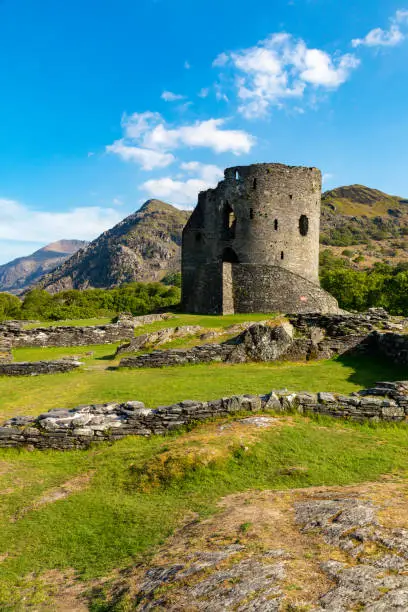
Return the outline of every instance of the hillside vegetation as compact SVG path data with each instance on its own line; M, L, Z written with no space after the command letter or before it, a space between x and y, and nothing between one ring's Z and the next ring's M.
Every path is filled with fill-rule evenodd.
M170 286L160 283L129 283L115 289L108 289L68 290L51 295L46 290L34 289L27 293L22 301L15 296L6 293L0 294L0 320L14 319L52 321L68 319L83 319L107 317L111 317L120 312L129 312L135 315L140 315L160 309L173 307L180 303L180 289L174 286Z
M326 245L339 246L348 246L375 240L404 237L408 234L408 200L395 196L391 196L378 190L359 185L350 185L325 192L322 197L321 242Z

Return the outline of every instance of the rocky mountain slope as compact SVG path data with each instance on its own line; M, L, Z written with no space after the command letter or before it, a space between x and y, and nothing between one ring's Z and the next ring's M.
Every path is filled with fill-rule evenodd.
M360 185L350 185L325 192L322 197L321 243L336 246L342 246L366 242L370 239L379 240L390 238L397 238L408 234L408 200L395 196L391 196L380 191Z
M337 257L346 257L354 268L361 269L369 268L376 263L383 263L394 265L408 263L408 200L397 196L392 196L377 190L360 185L352 185L335 189L324 193L322 197L321 240L321 250L328 249Z
M53 270L80 249L87 245L86 241L74 240L61 240L47 245L28 256L19 258L0 266L0 291L18 294L45 274Z
M54 271L44 276L36 286L43 288L52 293L67 289L103 288L117 286L127 282L138 281L158 281L168 272L178 271L180 267L181 243L181 233L190 213L176 208L158 200L149 200L135 213L129 216L111 229L105 232L85 248L80 250Z

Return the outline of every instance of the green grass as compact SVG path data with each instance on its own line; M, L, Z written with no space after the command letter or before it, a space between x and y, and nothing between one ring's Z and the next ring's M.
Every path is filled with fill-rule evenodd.
M112 317L98 317L100 318L78 319L72 319L53 321L45 321L33 323L28 324L23 327L26 329L32 329L40 327L65 326L70 326L79 327L99 325L105 325L112 322Z
M36 350L44 360L66 354L79 354L95 347L96 356L85 360L86 367L69 373L31 377L0 378L0 418L8 418L13 415L38 414L55 407L74 407L79 404L108 402L114 400L123 401L133 399L143 401L149 407L165 405L186 399L207 400L234 394L249 393L264 393L274 388L281 389L350 393L372 384L377 380L384 379L395 380L404 379L404 368L366 357L337 359L304 363L256 363L229 365L219 363L155 369L105 369L111 362L105 358L113 351L111 346L76 348L70 349L18 349L15 353L17 359L35 358Z
M169 319L142 326L135 329L135 334L138 335L155 331L165 328L180 326L192 326L190 325L200 326L208 329L219 328L225 328L240 323L251 321L263 321L276 318L277 314L271 313L267 314L263 313L239 314L229 315L198 315L174 313L174 318Z
M177 446L186 434L171 437L146 439L128 438L110 447L102 446L96 450L59 453L52 452L0 451L0 460L3 474L0 478L0 489L7 494L1 495L0 516L0 554L8 555L2 563L0 582L0 605L18 609L41 597L41 586L34 577L49 569L65 570L72 567L82 580L106 575L113 569L132 565L153 551L180 523L187 513L193 511L204 517L216 511L216 501L226 494L253 489L282 489L323 485L342 485L377 479L383 474L406 475L408 467L408 428L404 426L345 425L326 418L315 424L297 416L293 423L257 433L257 442L246 452L232 446L228 456L207 466L193 466L182 478L170 479L164 484L149 492L141 493L134 476L134 467L148 462ZM65 482L76 475L90 472L94 473L89 487L62 500L36 508L32 505L44 492ZM282 468L294 465L303 468L284 476ZM212 444L218 444L215 435Z

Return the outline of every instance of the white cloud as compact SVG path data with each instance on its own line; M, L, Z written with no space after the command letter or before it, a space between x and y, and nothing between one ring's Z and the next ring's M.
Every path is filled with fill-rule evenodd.
M238 97L241 102L239 109L248 118L266 115L271 106L282 107L285 100L303 98L309 89L321 88L327 90L336 89L347 80L354 69L359 65L359 61L353 54L333 55L319 49L308 48L304 41L286 33L273 34L253 47L228 54L223 53L214 61L213 66L224 66L228 64L237 71L235 81Z
M215 165L201 163L195 161L180 164L181 170L196 175L192 178L188 178L184 180L175 180L170 177L165 177L146 181L141 187L152 197L161 198L169 201L176 206L189 207L194 207L197 201L198 193L211 187L215 187L219 180L223 179L223 171Z
M209 93L209 88L202 88L198 94L199 97L204 98L208 97Z
M215 185L224 177L224 173L222 169L216 165L210 164L206 164L196 161L190 161L192 162L181 163L180 168L188 173L192 173L196 174L198 178L204 181L208 186L207 188Z
M191 68L191 67L190 63L186 60L184 63L184 68L188 70Z
M124 203L122 198L118 196L114 198L113 199L113 204L116 206L122 206Z
M217 153L229 152L238 155L249 152L256 141L251 135L242 130L224 129L225 119L211 119L204 121L198 121L192 124L173 127L168 126L160 114L148 111L144 113L135 113L129 116L123 115L122 124L125 136L105 148L107 152L116 154L126 161L132 161L138 163L146 170L168 166L176 159L170 151L180 148L207 148Z
M229 57L226 53L222 52L224 53L219 54L216 59L212 62L213 67L220 67L224 66L228 63Z
M377 47L392 47L398 45L406 38L407 34L404 30L403 26L408 24L408 10L398 10L392 18L390 18L391 25L387 30L379 27L373 29L363 38L357 38L352 40L352 46L356 48L360 46Z
M177 148L182 146L194 148L199 147L208 148L217 153L231 152L236 155L249 152L254 143L254 138L244 131L240 130L235 130L221 129L225 123L225 119L210 119L205 121L198 121L191 125L187 125L172 129L169 129L162 123L154 127L151 131L146 133L144 139L144 144L150 148L167 150Z
M94 238L120 221L122 216L112 208L103 208L95 206L74 208L65 212L55 212L34 210L19 202L12 200L0 199L0 240L18 241L22 243L37 243L44 245L57 240L70 238L89 240Z
M113 153L118 155L125 161L131 161L140 164L144 170L152 170L155 168L159 168L166 167L175 161L175 157L170 153L162 152L154 150L128 145L121 139L106 147L107 152Z
M161 96L161 97L164 101L169 102L177 101L185 99L185 96L180 94L176 94L170 91L164 91Z

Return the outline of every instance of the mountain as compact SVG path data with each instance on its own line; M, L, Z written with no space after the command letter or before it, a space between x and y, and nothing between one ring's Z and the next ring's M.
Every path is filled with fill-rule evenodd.
M328 249L336 256L346 257L354 268L359 269L367 268L377 263L386 263L392 265L408 262L408 199L395 196L361 185L343 186L326 192L322 196L321 231L320 240L323 248Z
M371 239L376 240L381 240L403 236L408 233L408 200L360 185L353 185L340 187L324 193L322 197L321 243L336 246L344 246L361 243Z
M180 266L182 230L191 212L180 210L159 200L149 200L135 213L129 216L111 229L105 232L86 247L76 253L55 270L42 277L35 285L53 293L68 289L103 288L117 286L123 283L135 281L151 281L160 280L167 272L178 271Z
M87 245L86 242L78 240L59 240L61 241L51 243L28 256L19 258L0 266L0 292L20 293L46 273L51 271L80 249Z

